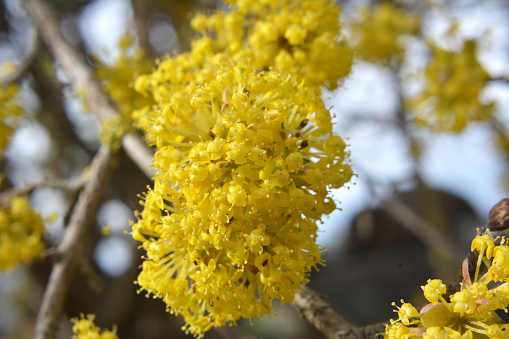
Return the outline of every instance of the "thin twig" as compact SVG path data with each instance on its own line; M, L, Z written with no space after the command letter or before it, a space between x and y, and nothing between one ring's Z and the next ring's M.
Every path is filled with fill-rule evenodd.
M61 33L55 15L47 3L39 0L32 0L24 2L39 32L41 37L54 57L60 64L68 76L71 83L75 91L82 94L87 101L88 107L102 120L114 117L117 113L116 109L111 104L107 95L103 92L99 83L95 80L93 72L86 62L83 56L76 51L65 39ZM149 169L151 165L152 152L139 136L127 134L122 140L122 144L126 152L136 164L148 177L153 177Z
M399 222L403 226L424 242L428 247L433 249L442 254L450 260L460 262L464 255L453 242L446 240L444 236L420 217L415 212L399 199L391 199L384 203L387 212Z
M62 242L58 245L57 250L59 254L53 267L44 295L41 307L36 322L34 339L50 339L55 337L59 320L62 314L63 304L68 291L71 280L80 262L79 258L83 255L85 244L88 238L93 220L105 189L112 173L113 156L108 147L103 145L95 156L91 166L91 176L84 188L75 207Z
M3 208L9 204L13 197L18 196L25 196L31 194L35 189L44 187L61 189L72 192L78 190L83 187L87 179L86 175L82 175L76 178L68 179L60 179L54 180L35 183L28 183L21 186L13 188L7 191L0 193L0 208Z
M507 77L494 77L487 80L490 82L502 82L509 83L509 78Z

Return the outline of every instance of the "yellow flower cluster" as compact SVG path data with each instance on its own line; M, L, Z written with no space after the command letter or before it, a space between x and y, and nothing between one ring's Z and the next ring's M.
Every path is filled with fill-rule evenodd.
M384 2L376 7L367 5L361 6L359 8L358 18L351 24L351 42L355 49L357 57L370 62L378 63L382 65L390 66L394 60L400 61L401 60L404 49L401 43L401 36L408 34L417 34L420 23L418 16L409 14L406 12L397 8L393 2Z
M192 27L203 35L194 45L208 44L215 52L224 51L232 54L242 54L250 59L253 66L262 69L274 66L290 74L297 75L306 80L306 86L326 86L330 89L335 89L339 79L345 77L351 70L353 51L338 39L340 25L339 18L340 8L334 5L334 0L265 0L261 1L227 0L232 6L231 12L218 12L210 16L197 15L192 22Z
M493 118L494 103L484 104L479 101L479 97L489 77L476 58L476 41L465 41L463 50L459 52L445 50L432 45L433 56L425 71L426 82L424 91L415 98L411 99L406 103L411 109L415 117L416 124L429 127L438 131L460 132L472 121L485 121Z
M479 250L479 257L473 282L469 274L468 259L464 261L463 268L464 281L461 286L461 290L450 296L450 302L443 297L447 287L439 279L429 280L427 285L423 286L424 296L430 303L419 312L409 303L404 303L396 311L400 317L396 320L391 320L391 324L386 327L386 337L395 339L417 337L422 338L495 338L500 339L509 337L509 327L496 313L497 309L507 311L509 304L509 247L506 239L502 239L500 245L496 244L488 232L475 238L472 243L472 251ZM480 276L480 272L484 272L480 265L485 265L488 270Z
M263 0L255 3L241 0L229 0L230 12L218 11L209 15L198 14L192 21L192 27L202 35L192 42L192 51L155 61L158 65L157 70L150 74L138 76L134 88L158 104L168 102L170 96L187 96L195 89L196 85L206 82L213 76L218 62L225 59L241 62L248 60L250 65L261 71L275 68L297 77L299 81L304 81L307 87L319 90L321 85L334 90L339 81L349 74L352 64L353 51L344 44L339 41L339 17L340 9L330 0ZM148 133L147 140L151 143L157 142L150 134L153 117L159 115L148 105L137 105L144 108L134 111L133 118L136 127Z
M138 127L145 132L147 140L158 147L153 161L156 172L154 187L144 197L143 210L133 228L133 237L142 243L147 255L136 283L156 298L163 299L171 313L182 314L187 324L184 329L199 337L212 327L235 324L239 318L256 318L271 311L274 297L285 303L293 301L295 291L307 283L310 270L321 260L320 247L316 243L317 221L337 207L328 194L330 189L342 187L352 176L351 167L346 163L345 142L332 133L331 115L321 97L319 85L333 86L350 69L349 55L344 56L346 63L341 66L342 50L334 39L337 32L338 9L332 6L332 1L314 0L310 1L285 1L235 2L230 13L218 12L210 16L199 15L192 24L203 35L194 42L190 52L159 61L156 71L136 78L135 89L153 100L154 104L137 110L133 115ZM318 40L334 49L336 62L319 62L311 55L325 53L317 48ZM340 73L323 67L328 67L344 67ZM300 29L301 39L294 35Z
M153 122L152 137L156 139L158 149L153 162L159 172L153 189L146 194L143 211L138 222L133 228L133 237L142 242L148 254L137 282L142 288L164 300L174 313L183 313L192 333L199 334L211 327L234 323L240 317L251 318L271 310L271 299L278 298L283 302L292 302L295 289L306 283L310 268L320 261L319 248L315 241L317 220L335 210L335 204L328 196L328 189L342 187L352 176L351 168L345 164L345 143L338 137L332 135L331 117L319 95L313 90L299 84L294 78L276 71L261 72L246 64L234 64L224 59L209 79L187 96L172 95Z
M30 209L30 205L27 199L18 195L10 201L9 206L0 208L0 270L6 270L11 269L20 263L28 263L38 258L46 247L41 238L44 232L44 228L42 220L39 214Z
M154 63L145 58L144 51L138 48L133 50L134 41L134 35L126 33L119 42L119 56L111 66L99 62L95 73L97 78L102 82L103 88L117 107L118 115L103 121L100 139L103 144L108 145L114 150L118 150L121 146L121 140L123 135L133 129L132 112L137 108L148 104L149 102L145 97L134 90L134 79L139 75L150 71Z
M94 324L95 315L90 314L85 318L82 313L79 318L74 318L70 320L73 322L73 339L118 339L115 326L113 328L111 331L107 330L103 330Z
M8 143L9 139L17 124L17 117L22 114L22 108L14 101L17 95L20 87L16 84L3 84L0 79L0 161L3 153Z

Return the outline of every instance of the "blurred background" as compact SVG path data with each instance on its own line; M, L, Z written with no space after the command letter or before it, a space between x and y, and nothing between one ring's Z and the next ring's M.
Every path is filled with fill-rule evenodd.
M336 310L358 326L389 319L393 315L391 302L404 299L421 305L420 288L430 277L451 281L468 251L477 227L484 226L490 208L507 195L509 178L509 151L500 140L509 134L509 2L504 0L424 1L401 0L390 2L401 11L420 17L417 31L396 37L403 51L396 61L380 63L358 56L350 75L336 91L324 93L327 105L335 115L335 132L347 140L352 165L357 175L347 187L332 192L339 209L323 219L318 240L325 248L326 266L312 273L310 287L326 295ZM24 119L13 136L0 167L5 176L1 191L26 183L79 176L98 148L99 123L93 114L88 113L37 35L19 0L0 1L0 64L10 61L20 65L30 58L30 64L20 82L22 88L19 99L25 111ZM68 318L94 312L98 326L110 328L116 323L120 338L184 338L182 319L164 312L165 304L136 293L135 282L142 253L129 235L129 220L134 220L134 210L139 209L139 196L151 182L124 154L97 215L95 232L88 248L88 256L105 288L99 293L79 276L72 284L58 338L70 338L72 326ZM150 58L160 57L172 51L188 51L194 34L189 23L193 12L209 12L225 4L212 0L109 0L81 1L50 0L66 39L96 67L98 62L111 66L119 55L118 42L126 32L131 32ZM444 132L416 125L408 115L405 100L423 89L424 70L432 58L432 45L450 51L459 50L465 40L476 40L478 61L489 75L479 100L484 103L494 103L494 119L469 123L462 131ZM14 271L0 274L0 338L30 338L51 264L50 260L41 260L28 267L19 267ZM277 311L262 323L242 321L238 327L210 331L206 338L306 338L320 336L290 305L276 305ZM61 239L68 210L76 197L59 189L41 188L30 195L31 204L45 218L56 212L59 217L46 223L48 244L56 244ZM339 1L345 42L355 44L356 32L363 23L360 14L364 5L375 13L381 1ZM113 231L106 237L99 232L106 226Z

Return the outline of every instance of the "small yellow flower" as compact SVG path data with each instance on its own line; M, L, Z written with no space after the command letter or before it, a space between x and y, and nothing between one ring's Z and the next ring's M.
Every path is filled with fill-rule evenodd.
M72 318L71 321L73 324L73 331L74 335L71 337L74 339L118 339L116 332L116 326L113 326L113 329L111 331L107 330L103 330L94 324L95 315L89 313L85 319L84 314L80 314L80 318Z
M434 304L437 304L439 299L446 291L446 285L442 283L442 281L438 279L431 280L431 278L426 285L422 286L423 292L424 290L424 295L427 300Z
M488 229L485 234L481 236L481 235L476 236L472 242L471 247L471 251L472 251L476 250L480 252L485 253L486 258L489 259L493 257L493 251L495 247L495 243L490 234Z
M509 248L506 246L496 246L493 252L494 256L492 265L490 268L488 274L490 279L494 281L502 281L506 279L509 275Z
M476 302L475 295L471 293L468 289L463 289L460 291L455 293L451 298L451 302L454 306L454 312L461 313L470 313L470 314L474 312L476 308Z
M402 322L405 325L409 325L413 323L414 323L414 321L410 321L411 318L419 318L420 314L415 307L410 304L411 303L406 303L402 300L401 299L402 305L401 307L396 306L396 304L392 302L392 305L397 307L397 310L394 310L394 312L397 312L399 317L398 320Z
M440 327L429 327L423 335L423 338L426 339L447 339L447 332Z
M386 325L386 331L385 333L388 338L395 339L406 339L411 337L410 329L405 326L401 323L393 323L395 324Z

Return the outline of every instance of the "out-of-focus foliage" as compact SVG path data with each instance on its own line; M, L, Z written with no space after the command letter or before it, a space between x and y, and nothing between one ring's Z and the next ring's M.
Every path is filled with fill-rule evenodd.
M431 46L432 52L432 57L425 70L425 88L417 97L409 99L406 103L413 116L417 125L431 128L438 131L451 132L460 132L471 122L492 120L495 107L495 103L483 104L480 95L490 77L477 60L477 44L474 40L465 41L462 50L458 52L445 50L437 46Z
M418 35L420 22L418 15L414 14L410 14L398 8L391 2L384 2L377 6L372 6L364 5L359 7L358 16L348 26L351 32L351 42L352 46L355 51L355 56L363 60L376 63L385 66L390 66L394 62L399 63L404 56L404 47L402 39L403 35Z
M115 327L111 330L102 329L94 324L95 315L89 313L86 318L82 313L79 318L74 318L70 320L73 322L73 339L117 339L119 338L116 333L116 329Z
M46 245L42 239L44 232L44 226L40 215L31 209L29 201L24 197L16 196L2 206L0 206L0 270L10 270L22 263L29 263L38 258L45 249Z
M133 111L150 103L145 97L134 90L134 79L140 74L149 72L154 63L146 58L143 49L133 47L136 38L132 34L126 33L123 38L119 41L119 57L114 61L113 65L108 65L103 63L99 63L96 70L96 75L99 80L102 80L104 89L116 106L118 110L118 115L103 122L100 138L102 143L109 145L113 149L118 150L121 146L121 141L122 137L125 133L134 131L133 122L131 117Z

